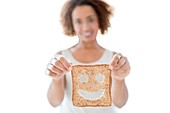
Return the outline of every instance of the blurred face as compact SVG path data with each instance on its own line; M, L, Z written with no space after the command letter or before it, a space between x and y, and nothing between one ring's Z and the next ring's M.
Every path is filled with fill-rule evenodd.
M95 11L91 6L87 5L82 5L84 6L79 6L75 7L72 13L72 21L74 29L76 34L82 42L83 41L87 42L90 41L94 41L96 38L99 28L98 20L97 15Z

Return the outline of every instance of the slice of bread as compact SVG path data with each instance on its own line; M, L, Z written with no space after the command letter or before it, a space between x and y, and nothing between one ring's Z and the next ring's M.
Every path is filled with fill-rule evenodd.
M111 70L109 69L109 65L105 64L99 64L97 65L74 65L72 71L71 70L72 76L72 101L74 106L82 107L89 106L94 106L92 107L101 106L111 106L112 101L111 96Z

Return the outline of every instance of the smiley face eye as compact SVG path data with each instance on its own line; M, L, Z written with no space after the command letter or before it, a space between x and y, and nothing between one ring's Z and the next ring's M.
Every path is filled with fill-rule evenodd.
M88 80L87 76L83 75L81 75L79 80L80 82L84 82L88 81Z
M101 83L104 81L104 75L100 74L96 76L96 80Z

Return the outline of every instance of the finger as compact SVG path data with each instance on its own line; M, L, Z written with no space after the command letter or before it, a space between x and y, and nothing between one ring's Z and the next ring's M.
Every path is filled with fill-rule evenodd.
M50 70L47 69L45 73L49 76L53 78L58 78L62 77L62 76L55 73Z
M125 62L123 66L118 69L119 70L120 69L125 70L126 69L130 69L130 66L127 58L125 57L126 62Z
M55 54L54 58L58 60L60 60L61 57L64 57L60 54Z
M73 69L72 68L71 63L70 63L63 57L62 56L59 60L62 64L63 66L69 70Z
M58 60L54 58L50 60L50 63L53 65L55 65L55 62Z
M123 56L119 53L116 53L113 57L109 66L110 69L113 69L117 64L121 58Z
M72 68L71 65L72 64L68 62L62 55L58 54L56 54L54 58L62 63L63 67L64 66L69 70L73 69Z
M56 76L56 73L53 72L48 69L45 71L46 76L47 75L52 76Z
M125 65L125 64L127 60L127 58L126 57L122 57L118 62L114 69L114 70L118 70L119 69L124 65Z
M123 71L123 73L127 73L126 74L130 72L130 66L128 61L126 61L126 63L119 69Z
M54 66L57 68L59 68L61 70L66 72L69 71L60 61L56 61Z
M58 68L63 71L69 71L60 61L55 58L54 58L49 62L52 64L57 68ZM58 58L60 57L57 58L60 59L62 57ZM55 57L56 57L56 56L55 55Z
M112 71L116 74L114 75L120 75L127 76L127 75L130 71L130 67L128 61L119 69L117 70Z
M57 74L62 74L63 72L63 71L57 68L53 65L52 64L48 64L47 69L48 69Z

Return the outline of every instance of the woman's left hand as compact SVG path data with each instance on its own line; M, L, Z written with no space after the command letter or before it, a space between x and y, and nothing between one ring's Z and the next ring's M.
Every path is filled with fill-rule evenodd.
M127 57L123 56L119 53L117 53L113 56L113 60L112 58L110 65L109 63L109 67L112 71L112 75L115 79L122 80L128 75L130 71L130 67L129 63L127 59Z

